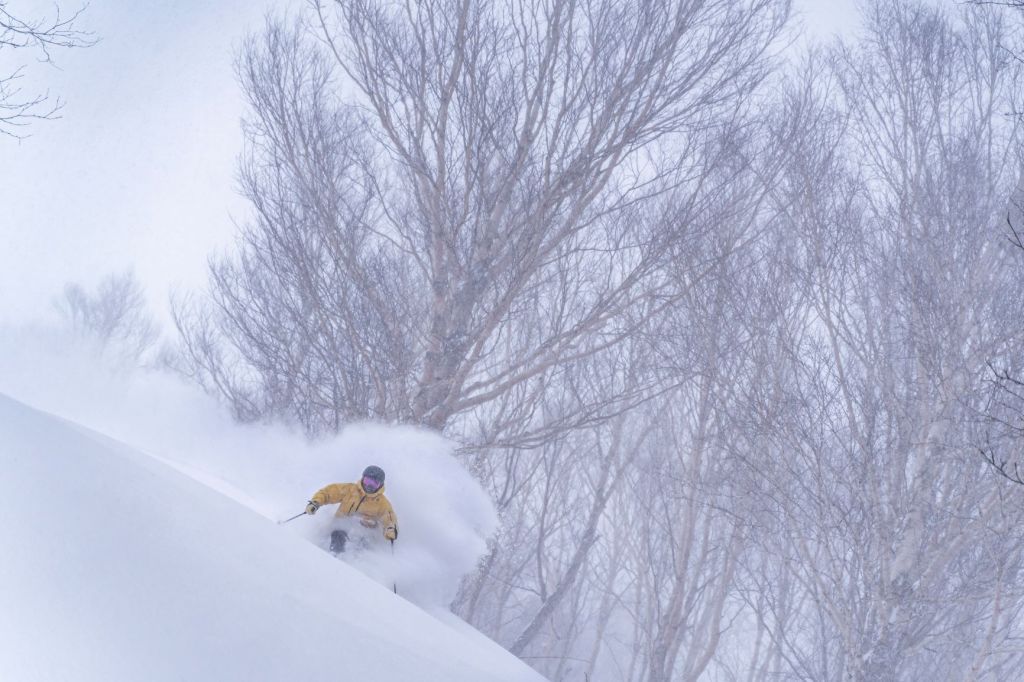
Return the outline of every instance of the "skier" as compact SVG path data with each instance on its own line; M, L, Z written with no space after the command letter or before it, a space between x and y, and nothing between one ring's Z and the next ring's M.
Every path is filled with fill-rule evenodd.
M384 538L394 543L398 536L397 523L393 508L384 494L385 473L379 466L370 465L364 470L361 479L358 483L336 483L328 485L316 492L307 504L306 513L312 516L324 504L339 504L335 517L342 518L357 515L362 525L367 528L383 527ZM331 551L336 554L344 551L348 536L347 530L333 530L331 537Z

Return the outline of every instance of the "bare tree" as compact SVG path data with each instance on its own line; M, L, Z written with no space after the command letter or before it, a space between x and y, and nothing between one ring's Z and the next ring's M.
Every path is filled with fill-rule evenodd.
M243 183L257 215L245 230L239 259L214 266L212 325L238 365L196 356L196 372L257 412L290 413L315 433L361 415L396 418L444 429L454 416L492 407L513 390L532 396L551 384L561 366L616 345L674 302L662 268L699 236L690 230L709 198L723 191L729 175L711 171L724 163L747 102L770 66L770 49L782 28L789 2L636 3L607 0L597 3L339 3L315 8L320 44L303 30L273 22L261 41L251 40L238 66L252 106Z
M91 294L78 284L66 284L63 298L58 300L56 305L74 332L80 336L94 340L104 352L111 354L117 359L135 364L143 363L159 338L159 331L146 310L145 296L141 286L131 271L121 274L108 276L100 282L95 292Z
M34 52L36 59L47 62L53 61L51 51L55 48L70 48L90 46L95 42L90 33L78 30L75 25L84 10L80 9L69 16L62 16L59 7L55 8L55 16L30 19L14 15L8 10L9 2L0 1L0 54L6 49L21 49ZM5 76L0 75L0 134L16 137L20 137L17 131L35 120L54 118L62 107L60 99L52 100L47 94L23 95L19 83L24 75L24 66Z

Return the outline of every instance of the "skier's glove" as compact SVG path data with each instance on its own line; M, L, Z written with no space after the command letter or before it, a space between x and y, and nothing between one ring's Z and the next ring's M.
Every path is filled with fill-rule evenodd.
M392 541L396 540L398 535L397 528L394 526L388 526L384 531L384 537L388 540Z
M310 500L306 507L306 514L312 515L316 513L316 512L320 506L320 503Z

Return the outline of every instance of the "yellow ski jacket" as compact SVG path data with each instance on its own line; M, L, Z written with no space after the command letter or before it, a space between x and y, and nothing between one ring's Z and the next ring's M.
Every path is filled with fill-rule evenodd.
M369 528L383 527L383 533L386 539L395 539L397 535L397 521L392 506L384 494L384 486L374 493L368 493L357 483L334 483L326 486L315 493L310 499L320 505L331 504L339 504L335 516L340 517L358 515L362 524Z

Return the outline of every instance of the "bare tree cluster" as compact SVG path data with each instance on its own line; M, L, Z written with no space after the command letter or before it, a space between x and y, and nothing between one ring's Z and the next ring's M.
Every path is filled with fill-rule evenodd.
M147 312L146 299L142 288L132 272L127 272L108 276L101 280L93 294L79 284L69 283L65 288L63 297L56 302L57 308L68 324L73 333L96 344L98 349L115 360L137 366L152 360L151 356L160 336L159 328Z
M977 413L984 405L986 362L1020 347L1021 280L1011 268L999 221L1020 181L1020 120L1007 114L1016 110L1022 67L1003 48L1016 38L1011 24L997 11L971 11L954 20L927 6L876 2L866 13L866 44L836 49L794 100L814 109L821 136L794 153L778 195L793 242L789 259L799 290L790 308L785 357L773 361L792 372L785 384L763 386L758 433L775 453L766 472L773 495L761 514L774 517L774 531L763 536L750 577L758 619L790 669L809 679L1005 679L1020 675L1019 630L1021 547L1019 498L997 484L975 453ZM792 587L774 595L759 575L768 562L774 586L787 579Z
M1024 676L1019 616L1024 603L1024 492L996 477L977 450L1008 463L1020 441L993 437L992 363L1005 369L1003 389L1021 362L1024 279L1002 226L1020 182L1022 66L1008 49L1021 41L1013 15L993 7L963 6L954 15L922 2L875 0L865 5L862 36L783 62L789 3L782 0L707 1L541 0L510 2L353 0L313 6L303 21L274 20L245 46L237 66L250 106L240 181L254 209L233 255L212 261L210 294L180 302L176 312L187 373L225 398L242 419L285 418L318 435L363 417L423 424L463 442L465 462L489 488L502 513L502 531L454 604L461 614L554 680L665 682L672 680L1003 680Z

